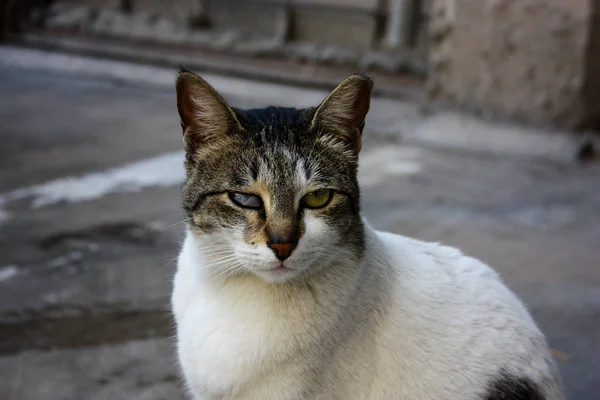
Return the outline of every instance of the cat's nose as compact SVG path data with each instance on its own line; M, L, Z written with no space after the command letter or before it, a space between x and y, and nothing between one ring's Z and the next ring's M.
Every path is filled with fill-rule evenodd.
M282 261L289 257L289 256L295 247L297 243L293 242L274 240L269 240L267 243L268 247L273 250L278 259Z

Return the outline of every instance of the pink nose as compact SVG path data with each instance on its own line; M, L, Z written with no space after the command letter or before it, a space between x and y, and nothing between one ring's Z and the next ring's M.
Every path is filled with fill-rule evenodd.
M270 243L272 244L268 244L268 245L275 253L278 258L283 261L285 259L290 255L296 244L292 243Z

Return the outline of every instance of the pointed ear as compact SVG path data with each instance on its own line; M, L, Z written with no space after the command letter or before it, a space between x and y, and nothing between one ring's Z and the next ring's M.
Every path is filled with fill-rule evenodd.
M234 112L214 88L199 76L182 68L181 72L176 76L177 107L182 126L186 151L192 151L200 145L217 142L226 137L230 134L243 129Z
M356 153L360 152L362 131L364 126L365 119L370 107L370 101L373 85L372 79L365 75L357 74L349 77L334 89L321 104L317 109L312 120L312 128L322 131L324 135L332 136L344 140Z

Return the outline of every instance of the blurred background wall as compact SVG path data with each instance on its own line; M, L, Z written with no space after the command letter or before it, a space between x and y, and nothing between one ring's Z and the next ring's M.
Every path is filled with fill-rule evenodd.
M181 54L213 56L222 54L264 60L284 60L315 66L340 66L402 78L401 83L412 89L397 92L405 96L420 97L429 104L456 107L496 118L506 118L539 126L566 129L586 130L600 128L600 1L594 0L170 0L44 0L26 1L4 0L2 11L2 31L5 39L36 46L64 47L81 52L91 51L128 58L143 58L175 65ZM275 75L283 69L280 65L262 64L261 73ZM236 57L232 62L242 68L245 62Z

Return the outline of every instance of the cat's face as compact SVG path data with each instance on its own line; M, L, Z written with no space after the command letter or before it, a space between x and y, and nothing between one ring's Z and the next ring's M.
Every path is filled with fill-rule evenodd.
M187 179L183 189L185 210L190 218L190 229L197 237L208 265L223 276L244 273L253 273L268 282L282 282L311 274L331 265L333 261L361 257L363 248L363 229L359 214L359 190L356 176L362 129L369 104L372 82L366 77L358 75L351 77L336 88L318 108L300 110L270 107L258 110L235 110L229 107L218 93L197 75L184 71L177 76L178 109L184 131Z

